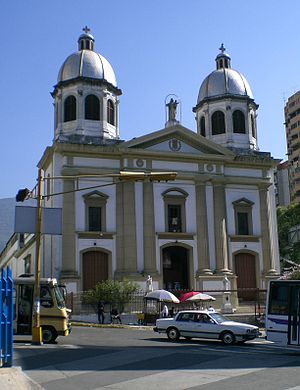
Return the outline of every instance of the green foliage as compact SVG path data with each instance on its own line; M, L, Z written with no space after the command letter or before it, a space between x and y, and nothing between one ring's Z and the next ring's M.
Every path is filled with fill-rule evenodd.
M289 277L289 279L296 280L300 280L300 270L296 270L294 271L293 271Z
M288 238L288 234L290 229L300 224L300 204L292 204L287 207L278 207L277 210L278 234L279 240L279 244L280 256L283 258L287 258L295 262L300 263L300 243L290 244Z
M97 309L98 302L108 303L112 306L117 306L122 312L125 304L131 301L133 295L139 291L139 287L136 283L126 280L118 281L108 280L97 283L94 289L89 290L83 294L82 299L83 304L90 304L94 309L96 313Z

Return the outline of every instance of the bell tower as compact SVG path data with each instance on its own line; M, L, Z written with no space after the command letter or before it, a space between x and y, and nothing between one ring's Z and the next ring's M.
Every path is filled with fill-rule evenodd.
M90 30L87 26L82 29L84 33L79 36L78 43L78 51L67 57L60 69L58 76L58 81L52 93L55 109L54 140L58 142L91 143L100 144L108 140L119 140L119 96L123 93L117 86L116 78L112 67L108 61L101 55L94 51L94 37L90 34Z

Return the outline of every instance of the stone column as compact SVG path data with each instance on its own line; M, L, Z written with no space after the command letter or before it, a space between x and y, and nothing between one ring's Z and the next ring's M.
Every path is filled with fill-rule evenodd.
M63 194L62 221L62 265L61 278L66 280L67 279L78 279L78 272L76 268L76 247L75 224L75 205L74 180L66 179L63 183L63 191L67 192Z
M143 182L143 201L144 239L144 273L152 276L157 273L156 260L155 234L154 211L154 206L153 183L151 182Z
M268 189L265 187L259 189L260 203L261 232L262 248L264 274L272 275L277 273L274 266L274 260L272 256L271 249L270 225L269 223L270 219L270 215L268 197Z
M209 255L208 231L207 218L206 193L205 183L196 183L196 212L197 234L198 258L198 275L213 274L210 268Z
M216 273L229 273L228 264L228 254L227 237L226 214L225 188L223 184L214 184L214 213L215 235L216 261Z
M125 273L127 277L128 275L137 273L137 259L136 236L135 200L135 182L125 182L117 184L117 273Z

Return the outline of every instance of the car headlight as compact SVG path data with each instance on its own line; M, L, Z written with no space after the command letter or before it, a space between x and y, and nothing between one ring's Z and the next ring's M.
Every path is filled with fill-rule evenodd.
M257 329L247 329L247 333L257 334L255 333L257 333Z

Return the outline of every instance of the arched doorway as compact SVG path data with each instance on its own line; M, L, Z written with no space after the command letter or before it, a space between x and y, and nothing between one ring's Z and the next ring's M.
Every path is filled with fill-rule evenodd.
M98 282L103 281L108 279L108 255L106 252L100 251L91 250L83 253L82 260L82 281L83 291L86 291L95 287Z
M162 249L163 269L163 287L169 290L176 289L189 289L189 281L188 258L188 251L186 248L178 246L170 246Z
M251 289L257 289L256 278L255 256L249 253L240 253L235 256L235 272L237 276L237 281L238 297L244 300L255 300L256 296L256 291ZM241 289L246 289L244 291Z

